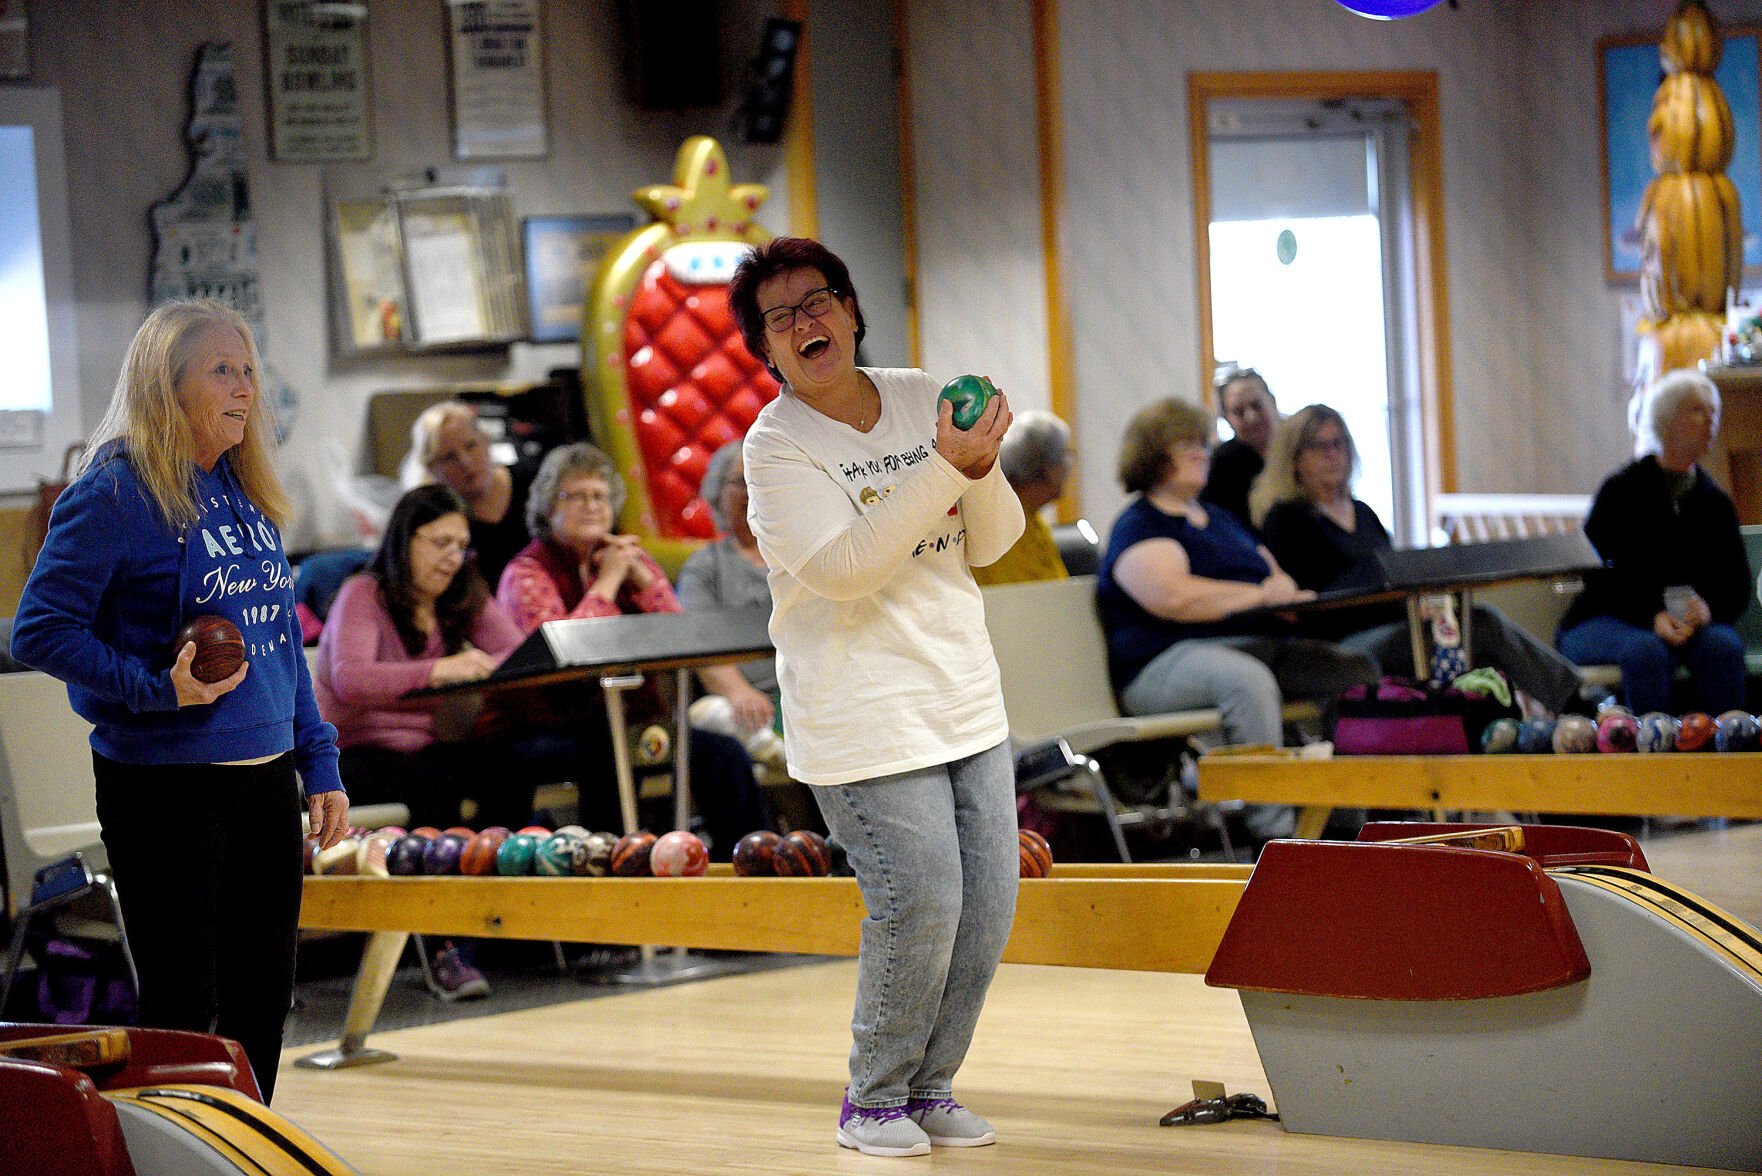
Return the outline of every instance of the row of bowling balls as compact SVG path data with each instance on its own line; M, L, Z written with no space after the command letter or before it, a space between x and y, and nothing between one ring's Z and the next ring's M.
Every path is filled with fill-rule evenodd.
M622 837L570 825L554 831L532 825L515 832L500 826L477 832L465 827L404 829L392 826L375 830L353 829L331 849L317 850L316 838L306 838L305 872L323 875L409 876L428 875L695 877L707 873L708 852L700 837L685 831L628 834ZM753 832L738 840L731 859L737 876L826 877L833 865L831 847L823 836L811 830L797 830L782 836L770 831ZM1052 854L1045 837L1031 829L1018 832L1020 877L1044 878L1051 872Z
M569 825L554 831L534 824L515 831L499 826L477 831L459 825L442 831L428 825L407 831L395 825L371 831L355 829L328 850L316 850L314 838L307 838L307 872L325 875L412 876L642 876L681 877L700 876L707 871L708 850L697 835L679 830L658 836L644 832L619 837Z
M1679 718L1657 711L1637 717L1622 707L1605 708L1595 720L1581 715L1564 715L1556 720L1519 721L1508 718L1495 719L1482 731L1481 751L1491 754L1555 754L1695 751L1746 752L1762 751L1762 723L1756 716L1740 710L1726 711L1716 718L1698 711Z
M829 845L817 833L798 831L781 838L773 832L761 831L746 835L737 843L733 852L733 864L736 874L743 876L826 874L830 865ZM1052 865L1051 849L1045 838L1034 829L1019 829L1018 833L1019 855L1019 876L1023 878L1043 878L1049 875Z

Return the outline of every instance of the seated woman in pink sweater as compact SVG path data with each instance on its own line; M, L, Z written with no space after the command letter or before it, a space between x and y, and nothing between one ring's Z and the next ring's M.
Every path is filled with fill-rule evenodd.
M501 577L497 597L522 632L531 632L547 621L683 611L666 574L633 536L615 533L613 527L624 500L624 484L609 456L590 444L578 443L558 447L544 458L527 501L527 522L536 539L510 560ZM771 827L771 818L753 774L751 760L739 740L693 726L690 736L690 775L693 792L713 853L724 858L744 833ZM583 748L610 748L603 708L596 696L589 714L578 690L570 707L575 748L559 748L555 770L563 770L569 756L581 757ZM539 762L547 749L529 740L517 745L523 755ZM593 802L584 786L581 802L584 814ZM604 773L585 773L576 779L604 779Z
M447 486L429 485L408 492L395 506L379 549L363 573L347 579L336 598L319 643L313 680L321 714L337 727L343 777L358 803L398 801L410 807L412 825L458 825L462 798L477 797L476 827L525 825L529 817L534 783L497 763L493 745L465 739L471 721L464 695L407 699L411 690L483 679L524 637L465 559L470 535L462 501Z

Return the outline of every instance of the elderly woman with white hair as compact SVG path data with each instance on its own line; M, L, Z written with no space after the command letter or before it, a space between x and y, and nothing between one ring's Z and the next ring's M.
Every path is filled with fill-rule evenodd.
M1698 372L1680 370L1663 375L1638 400L1634 422L1639 457L1605 479L1592 504L1584 530L1603 558L1604 568L1587 576L1585 589L1564 617L1557 643L1561 652L1579 665L1615 663L1621 667L1625 703L1636 713L1669 710L1671 682L1677 666L1687 666L1699 708L1713 714L1745 705L1745 667L1742 642L1733 625L1746 606L1752 582L1734 503L1697 463L1708 453L1718 428L1721 398L1713 383Z
M507 564L497 591L498 600L525 634L549 621L681 612L681 604L664 572L635 536L617 533L615 523L626 497L626 486L609 455L585 442L560 446L545 457L534 480L526 517L536 538ZM755 783L750 758L739 740L692 725L689 776L714 849L725 856L742 834L771 826L770 812ZM525 724L544 726L559 715L566 720L561 727L524 740L516 750L527 761L567 767L571 759L595 758L599 747L611 747L600 707L569 706L570 695L579 704L583 692L563 687L523 708Z
M1069 577L1050 528L1039 512L1062 495L1069 467L1070 427L1056 415L1039 409L1016 413L1015 421L999 449L999 464L1009 485L1020 501L1026 521L1023 534L1007 552L993 564L972 568L975 580L982 585L1063 579Z
M699 489L723 537L693 553L681 567L677 587L678 598L686 610L772 607L767 567L747 518L748 497L741 440L726 443L712 455ZM772 725L779 690L774 657L703 669L698 674L706 690L729 699L737 727L748 734Z

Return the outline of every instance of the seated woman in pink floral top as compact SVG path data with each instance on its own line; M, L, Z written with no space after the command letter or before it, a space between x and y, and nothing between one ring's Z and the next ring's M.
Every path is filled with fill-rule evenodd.
M610 458L591 444L577 443L555 449L543 460L527 501L527 520L535 540L513 558L503 572L496 596L522 632L530 633L546 621L683 611L666 574L633 537L612 531L625 497L625 487ZM692 728L690 774L713 849L726 856L740 836L771 824L745 749L735 738Z

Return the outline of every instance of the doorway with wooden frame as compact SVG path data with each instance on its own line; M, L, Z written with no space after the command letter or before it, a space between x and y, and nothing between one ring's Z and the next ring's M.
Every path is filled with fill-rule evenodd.
M1285 413L1309 403L1329 403L1345 415L1360 450L1361 472L1356 493L1380 513L1400 547L1430 543L1429 501L1455 485L1437 78L1432 72L1192 74L1188 78L1202 363L1207 388L1222 365L1253 366L1265 376Z

